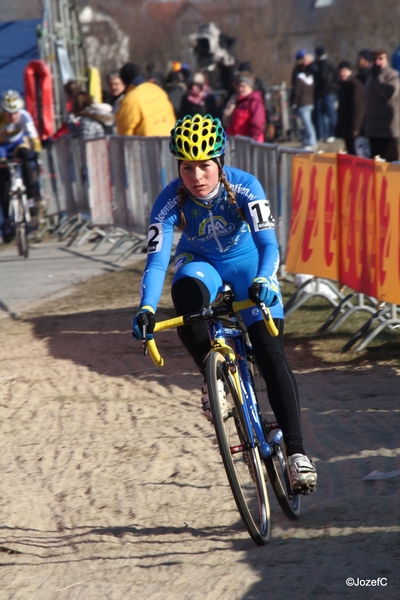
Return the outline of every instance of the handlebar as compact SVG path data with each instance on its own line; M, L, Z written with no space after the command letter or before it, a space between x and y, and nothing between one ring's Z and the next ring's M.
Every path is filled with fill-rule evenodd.
M181 326L190 323L219 316L233 312L237 312L256 305L250 300L244 300L242 301L234 301L228 304L223 304L213 307L207 307L200 312L173 318L157 322L154 328L154 333L165 330ZM164 366L164 361L159 352L153 336L148 337L147 332L144 330L144 354L149 353L153 361L156 366ZM261 310L265 324L271 336L275 337L280 334L274 322L269 309L261 301L258 305Z
M41 159L34 156L29 156L31 157L18 158L14 158L10 159L5 157L0 158L0 168L3 169L8 169L14 166L22 165L24 163L35 162L39 167L41 164Z

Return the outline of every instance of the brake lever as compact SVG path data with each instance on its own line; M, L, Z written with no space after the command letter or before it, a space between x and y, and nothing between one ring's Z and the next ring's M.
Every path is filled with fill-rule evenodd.
M264 302L260 302L259 305L264 316L268 323L270 320L270 316L271 318L270 312L267 308Z
M143 355L146 356L147 356L148 352L147 345L147 324L143 324L142 328L143 344Z

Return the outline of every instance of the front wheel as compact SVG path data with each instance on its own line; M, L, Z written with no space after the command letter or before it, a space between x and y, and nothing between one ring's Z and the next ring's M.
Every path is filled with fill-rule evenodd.
M207 359L206 366L206 378L211 410L219 448L229 482L238 510L250 536L257 545L265 545L270 539L271 534L270 513L269 503L261 461L257 447L252 447L239 395L237 391L235 382L223 356L217 352L211 352ZM223 393L221 383L223 383Z
M26 227L26 223L22 222L24 223L19 223L16 227L16 240L17 248L19 256L23 256L24 258L28 258L29 253L29 249L27 237Z

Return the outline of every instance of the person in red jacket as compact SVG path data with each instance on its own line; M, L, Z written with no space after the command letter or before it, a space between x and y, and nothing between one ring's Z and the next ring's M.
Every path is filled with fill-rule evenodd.
M242 71L236 75L234 85L235 83L236 94L230 99L224 112L223 120L226 125L226 131L228 135L239 135L249 137L259 142L264 142L264 134L266 121L265 108L261 92L254 89L255 83L254 75L250 72Z

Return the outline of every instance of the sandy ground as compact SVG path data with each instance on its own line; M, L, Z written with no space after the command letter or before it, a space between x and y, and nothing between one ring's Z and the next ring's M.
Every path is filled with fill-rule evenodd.
M243 527L229 489L212 428L200 414L200 380L174 332L158 334L159 345L167 365L158 370L130 338L130 320L133 312L126 300L109 301L103 288L84 286L71 296L42 306L17 318L1 320L0 369L0 600L263 599L399 598L400 476L380 481L361 480L374 470L387 472L400 469L400 431L399 369L389 364L329 365L299 362L295 352L291 358L302 396L302 416L308 453L315 459L319 474L318 491L304 500L302 518L294 524L285 518L271 494L273 538L267 547L257 548ZM364 580L357 587L346 585L346 578ZM388 585L368 585L364 582L380 578Z

